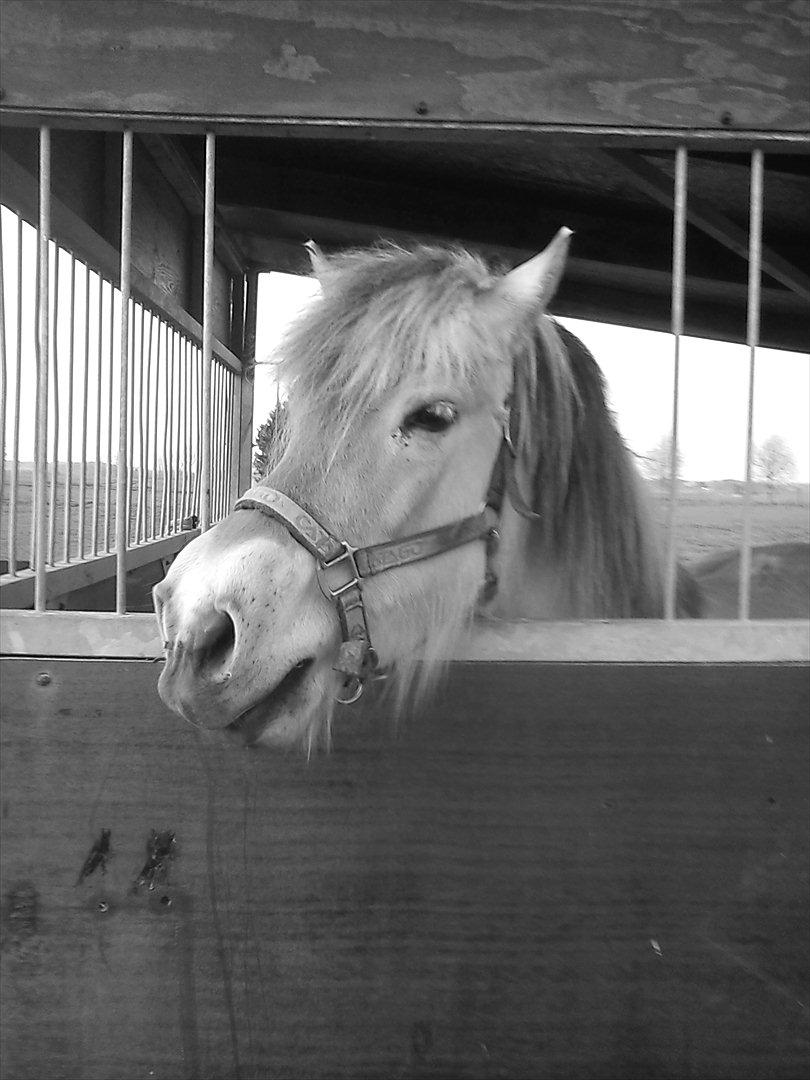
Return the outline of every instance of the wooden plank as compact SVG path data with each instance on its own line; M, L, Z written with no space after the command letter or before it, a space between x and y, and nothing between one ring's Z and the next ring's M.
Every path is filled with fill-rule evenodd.
M309 0L305 5L259 0L247 4L218 0L192 4L163 0L142 0L113 6L86 0L5 0L2 51L6 110L81 110L86 113L249 118L284 117L410 119L612 125L807 132L810 79L806 39L810 10L805 0L771 0L767 5L717 4L715 0L667 1L619 6L611 0L561 7L555 0L538 0L530 4L478 3L473 0L398 0L371 4L342 0Z
M53 234L58 242L118 286L120 275L120 259L118 251L77 215L54 197L52 201ZM136 299L152 308L198 343L201 339L201 326L166 290L159 287L133 265L132 272L132 292ZM4 203L31 223L37 220L37 186L33 177L7 154L0 152L0 174L2 181ZM220 341L215 338L213 346L214 354L236 373L241 372L241 360Z
M190 727L164 711L155 698L155 665L3 661L2 775L4 804L1 855L4 886L3 1075L10 1080L80 1076L89 1078L275 1076L298 1080L468 1077L669 1080L674 1076L795 1078L807 1071L810 986L808 674L794 667L572 668L461 665L443 701L394 728L381 706L338 718L333 754L313 759L236 752L196 742ZM151 829L174 829L178 844L167 883L134 889ZM112 830L110 865L79 882L81 866L103 827Z
M58 563L53 566L46 567L46 598L50 601L109 578L115 577L117 558L115 554L103 554L68 563ZM173 556L200 533L198 529L191 529L157 540L135 545L127 549L125 568L129 571ZM16 609L28 607L33 603L34 575L32 570L22 570L15 575L5 574L0 577L0 608ZM57 628L57 636L64 631Z
M810 662L810 624L805 620L739 622L724 620L676 621L631 620L594 622L503 622L492 620L478 624L469 641L461 644L448 659L458 661L560 663L609 663L656 664ZM80 655L113 658L123 655L152 659L162 652L162 642L153 616L137 613L120 616L91 612L47 612L5 611L0 629L0 651L3 655L72 656ZM131 653L132 627L136 627L142 651ZM93 649L86 653L76 652L76 640ZM117 626L126 645L122 654Z

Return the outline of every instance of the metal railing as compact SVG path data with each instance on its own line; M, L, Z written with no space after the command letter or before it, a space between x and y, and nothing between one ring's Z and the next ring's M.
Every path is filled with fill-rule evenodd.
M12 241L0 233L0 264L14 271L0 282L4 446L10 416L10 474L6 483L5 457L0 508L5 511L9 574L19 574L27 551L36 576L35 609L45 608L45 578L50 566L114 551L117 557L117 611L125 611L126 553L132 547L167 537L197 521L203 531L227 512L234 497L232 455L242 436L237 373L213 354L212 339L215 136L205 134L204 229L202 258L203 310L199 339L175 325L157 310L131 298L130 254L132 233L132 131L123 131L120 287L57 246L50 236L51 168L49 128L40 128L40 195L36 284L25 278L24 267L34 245L34 231L17 217ZM671 322L674 356L666 574L665 619L675 619L677 584L676 515L677 510L681 340L684 332L689 159L685 145L675 149ZM749 372L745 483L739 578L739 620L750 618L753 427L756 362L759 332L764 163L761 149L751 154L747 343ZM24 522L19 448L21 416L25 408L23 374L33 351L36 355L36 381L33 522ZM36 341L22 314L33 289L37 320ZM7 364L7 343L13 342L13 363Z
M40 128L39 221L36 229L5 207L0 225L0 345L2 349L2 469L0 473L0 548L7 562L3 582L34 574L34 610L45 610L48 573L113 552L116 557L116 611L126 611L127 552L199 526L206 528L226 514L235 496L233 458L237 442L239 374L212 351L210 282L213 262L213 156L206 195L205 289L202 331L198 337L176 324L159 309L132 297L130 258L132 230L132 132L124 132L120 285L57 244L51 235L51 160L49 128Z

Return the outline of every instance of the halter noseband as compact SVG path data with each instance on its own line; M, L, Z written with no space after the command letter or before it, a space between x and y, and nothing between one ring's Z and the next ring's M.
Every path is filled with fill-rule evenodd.
M362 592L362 580L386 571L426 559L474 541L486 541L487 568L483 593L487 599L494 593L497 583L492 563L499 536L498 526L504 491L520 515L537 517L519 493L514 472L516 453L511 433L517 422L514 405L506 421L485 504L478 513L455 522L391 541L358 548L334 536L309 511L280 491L259 485L251 487L236 501L235 510L256 510L280 522L297 542L315 557L319 584L324 596L335 604L341 628L342 642L333 669L344 676L344 684L336 699L343 704L351 704L360 697L367 678L385 678L371 641Z

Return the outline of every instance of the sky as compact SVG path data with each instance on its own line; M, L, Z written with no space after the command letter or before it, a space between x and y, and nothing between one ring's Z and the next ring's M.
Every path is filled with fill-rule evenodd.
M683 337L680 350L679 445L683 463L681 474L685 480L743 479L745 474L749 355L747 346ZM636 454L647 454L671 431L674 348L670 334L564 318L559 320L586 344L600 365L607 381L609 402L626 443ZM754 444L760 444L773 435L780 435L792 450L796 465L793 481L810 483L810 355L762 348L756 350ZM277 401L272 361L273 353L287 324L319 289L314 279L274 273L261 275L258 300L257 361L254 418L256 428L265 419Z

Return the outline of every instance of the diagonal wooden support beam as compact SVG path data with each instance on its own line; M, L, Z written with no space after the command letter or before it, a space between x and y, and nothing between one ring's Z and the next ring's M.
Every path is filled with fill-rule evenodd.
M687 218L690 223L747 261L749 240L747 231L728 219L710 201L690 193L687 199ZM633 151L615 150L605 150L604 152L615 165L619 166L632 183L656 201L670 209L673 207L673 183L670 177ZM763 245L761 263L763 272L804 299L810 299L810 277L785 259Z

